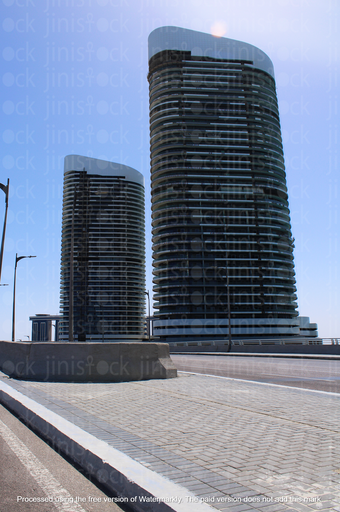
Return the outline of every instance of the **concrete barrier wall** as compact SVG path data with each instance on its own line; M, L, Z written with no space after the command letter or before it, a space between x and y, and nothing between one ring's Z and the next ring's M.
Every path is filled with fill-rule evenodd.
M169 344L159 343L126 342L100 343L19 342L0 341L0 370L12 378L37 381L66 382L117 382L154 379L172 378L177 376L177 371L169 355Z

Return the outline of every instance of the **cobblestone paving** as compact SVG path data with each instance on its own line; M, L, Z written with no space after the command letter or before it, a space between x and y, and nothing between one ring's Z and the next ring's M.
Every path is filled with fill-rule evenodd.
M292 510L303 512L320 510L340 512L340 396L330 394L221 378L182 374L177 379L105 384L32 383L3 379L8 384L151 469L184 486L198 497L221 511L242 512L251 511L276 512Z

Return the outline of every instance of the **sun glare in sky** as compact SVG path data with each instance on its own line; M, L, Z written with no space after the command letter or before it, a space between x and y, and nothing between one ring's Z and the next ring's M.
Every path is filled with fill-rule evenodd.
M221 21L215 21L211 28L211 34L216 37L222 37L226 34L227 30L227 26L225 22Z

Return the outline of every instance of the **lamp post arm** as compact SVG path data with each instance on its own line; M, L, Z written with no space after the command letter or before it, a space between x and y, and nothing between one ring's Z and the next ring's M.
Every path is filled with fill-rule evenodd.
M5 202L6 200L6 204L8 204L8 199L9 183L9 179L7 180L7 184L6 186L1 183L0 184L0 189L5 193L6 197Z
M5 209L4 224L3 229L1 246L0 255L0 283L1 281L2 266L4 249L5 236L7 220L8 203L9 189L9 179L7 180L7 184L6 186L1 183L0 182L0 187L3 191L5 194Z

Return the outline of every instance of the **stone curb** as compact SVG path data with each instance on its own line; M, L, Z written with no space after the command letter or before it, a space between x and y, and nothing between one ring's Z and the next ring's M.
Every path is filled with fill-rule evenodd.
M136 512L192 512L193 502L197 512L211 512L216 509L203 502L197 502L195 495L185 488L173 482L140 464L128 456L88 433L14 389L9 385L0 381L0 402L17 415L32 429L38 431L41 436L51 442L57 448L66 454L109 490L118 496L129 498L128 506Z

